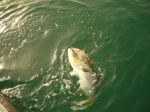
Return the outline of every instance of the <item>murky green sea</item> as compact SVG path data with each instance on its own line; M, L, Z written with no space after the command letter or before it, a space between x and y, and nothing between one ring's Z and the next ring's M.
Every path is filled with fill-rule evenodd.
M19 112L150 112L150 33L150 4L149 0L1 0L0 3L0 88L3 93L8 96L11 102ZM82 91L77 92L78 86L76 77L72 77L68 74L72 69L68 61L67 50L70 47L76 47L85 50L89 55L98 74L104 74L104 79L101 84L97 89L96 94L96 100L93 105L82 109L74 108L72 106L74 101L78 101L81 97L85 97Z

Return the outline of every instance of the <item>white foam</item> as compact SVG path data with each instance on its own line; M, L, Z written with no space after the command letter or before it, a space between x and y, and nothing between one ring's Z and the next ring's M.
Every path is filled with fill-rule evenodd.
M4 65L2 64L0 64L0 70L4 68Z

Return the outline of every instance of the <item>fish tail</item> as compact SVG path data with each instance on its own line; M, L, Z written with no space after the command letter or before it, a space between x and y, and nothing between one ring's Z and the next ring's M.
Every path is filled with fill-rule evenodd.
M85 105L88 106L92 105L95 101L95 99L93 98L88 98L88 99L80 101L79 103L78 101L78 105L83 106Z
M90 106L95 102L95 99L93 98L89 98L78 102L73 102L74 105L70 107L72 108L72 109L76 111L77 110L81 110L85 109Z

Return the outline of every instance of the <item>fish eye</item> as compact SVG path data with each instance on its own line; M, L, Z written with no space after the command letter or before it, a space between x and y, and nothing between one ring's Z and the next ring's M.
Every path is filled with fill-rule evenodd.
M84 64L87 65L87 63L88 62L84 61Z

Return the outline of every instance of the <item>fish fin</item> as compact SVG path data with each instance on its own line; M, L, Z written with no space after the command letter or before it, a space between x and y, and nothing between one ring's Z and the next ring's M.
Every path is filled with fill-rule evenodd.
M85 68L83 68L81 69L85 72L89 72L89 69Z
M77 76L75 75L77 74L74 70L69 73L71 76Z

